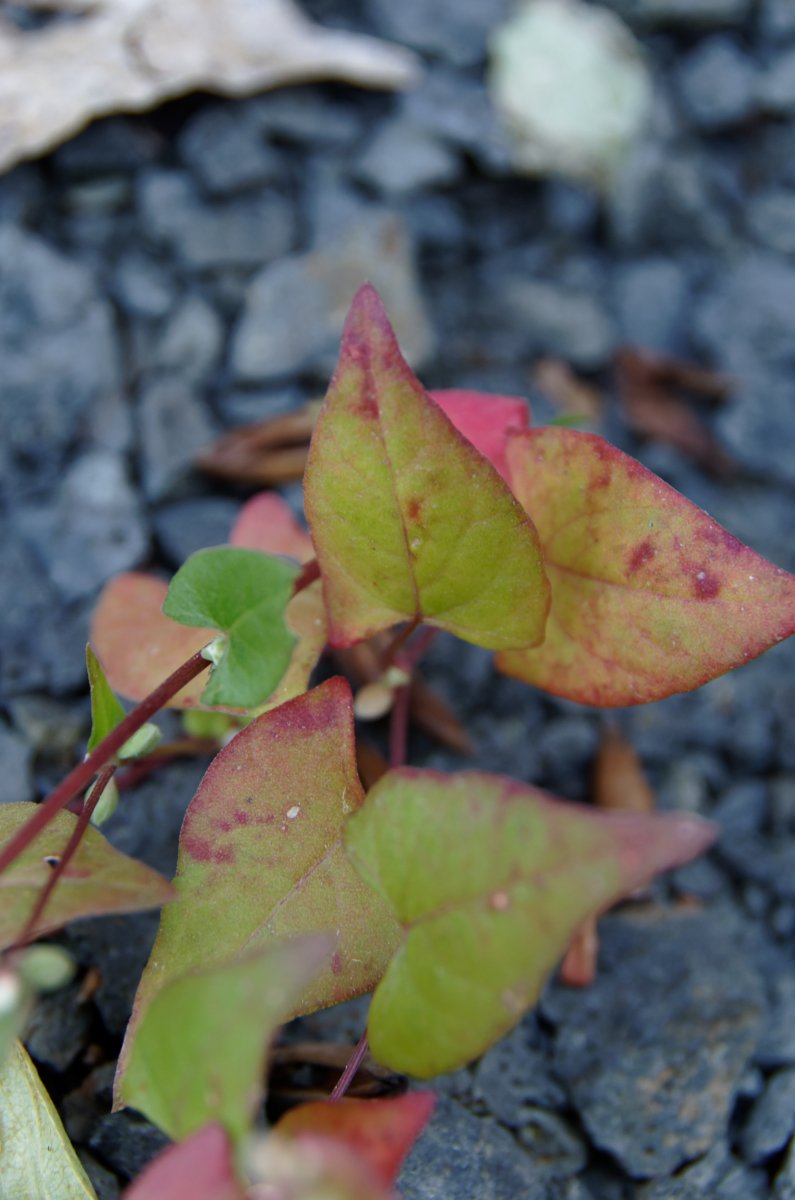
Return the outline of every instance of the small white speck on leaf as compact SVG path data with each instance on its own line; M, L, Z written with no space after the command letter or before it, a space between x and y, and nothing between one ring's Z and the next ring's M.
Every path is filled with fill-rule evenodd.
M287 820L293 820L299 815L300 811L300 806L295 805L288 809L286 813Z

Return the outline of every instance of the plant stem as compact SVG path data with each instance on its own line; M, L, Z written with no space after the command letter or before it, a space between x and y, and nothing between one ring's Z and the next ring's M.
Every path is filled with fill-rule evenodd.
M385 670L395 662L397 656L404 645L419 626L421 622L419 617L415 617L402 627L393 639L388 645L381 656L381 664L382 670Z
M320 568L317 558L310 560L303 565L295 580L293 588L293 595L295 595L309 586L320 578Z
M333 1102L340 1100L346 1093L354 1079L368 1050L368 1040L366 1031L361 1037L352 1055L331 1094L329 1099Z
M111 781L116 770L116 764L108 764L101 771L94 786L84 802L74 828L60 857L44 887L41 891L21 933L11 950L21 949L35 937L36 927L49 900L56 886L77 850L90 821L91 816L104 791Z
M391 711L389 733L389 764L391 768L396 768L404 765L406 761L408 740L408 735L411 689L411 682L395 689L393 706Z
M0 853L0 871L6 869L27 847L49 823L58 811L66 807L75 796L87 788L96 773L119 751L126 741L191 680L209 667L210 663L198 651L174 672L130 712L95 748L82 762L78 764L40 805L27 823L11 839Z

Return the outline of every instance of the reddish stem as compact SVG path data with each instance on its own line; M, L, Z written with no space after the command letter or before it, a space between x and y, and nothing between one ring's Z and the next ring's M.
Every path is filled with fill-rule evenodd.
M108 764L102 770L84 803L73 830L49 878L41 891L21 933L11 950L21 949L32 940L44 910L56 886L77 850L90 821L91 816L107 786L111 781L116 770L116 764Z
M411 690L411 682L395 689L393 705L390 717L389 740L389 764L392 769L405 765L407 753Z
M353 1081L368 1051L368 1040L366 1031L361 1037L341 1076L330 1095L330 1101L334 1102L340 1100L346 1093Z
M179 691L211 664L198 651L174 672L127 715L95 748L85 759L74 768L39 807L27 823L11 839L0 853L0 871L6 869L27 847L49 823L58 811L66 807L73 797L87 788L97 771L120 750L124 743Z
M388 644L381 657L381 665L383 671L394 663L399 652L411 636L419 626L421 622L419 617L415 617L401 628L392 641Z
M320 567L317 559L311 559L303 565L295 580L293 588L293 596L306 588L320 578Z

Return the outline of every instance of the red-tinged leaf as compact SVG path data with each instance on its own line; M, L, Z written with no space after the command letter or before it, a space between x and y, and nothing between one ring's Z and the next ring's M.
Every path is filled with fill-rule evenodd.
M312 558L314 554L311 538L298 522L289 506L277 492L262 492L251 498L240 511L231 532L229 540L231 545L258 550L271 554L285 555L303 563Z
M344 1099L336 1103L318 1102L303 1105L288 1112L277 1125L276 1132L287 1137L300 1140L308 1135L327 1137L348 1146L360 1161L365 1163L376 1180L386 1188L392 1187L406 1156L430 1119L435 1105L435 1096L429 1092L411 1092L393 1099L369 1100Z
M117 1083L116 1106L131 1104L174 1139L183 1139L212 1121L220 1122L236 1144L250 1132L252 1120L263 1099L267 1047L277 1027L285 1022L294 1003L331 955L336 940L330 935L318 934L308 937L283 940L194 969L168 981L152 999L125 1045L126 1055L123 1076Z
M323 578L332 645L348 646L398 622L420 620L451 631L463 639L492 648L536 645L543 637L549 593L534 529L493 467L457 430L424 390L402 357L382 304L369 284L358 292L346 321L339 363L314 432L305 479L306 510Z
M104 589L92 619L91 642L114 690L132 700L141 700L189 657L218 636L216 629L195 629L170 620L161 610L168 588L166 583L155 576L132 572L115 577ZM285 613L287 623L298 639L288 668L267 704L272 707L303 692L326 642L326 629L321 587L319 581L292 598ZM207 681L202 675L174 696L168 706L184 709L209 707L200 702ZM219 706L216 711L240 711Z
M552 604L544 644L536 649L503 652L497 659L500 670L554 693L583 703L613 706L643 703L693 689L754 657L795 632L795 577L765 561L643 466L594 434L548 427L511 438L508 454L515 492L537 525L552 589Z
M244 1191L235 1174L230 1139L219 1124L209 1124L184 1141L169 1147L154 1159L139 1178L124 1192L123 1200L217 1200L246 1200Z
M169 982L194 969L217 962L242 949L253 950L284 937L329 930L339 938L329 965L301 997L294 1011L310 1011L373 989L399 937L393 917L348 861L341 841L345 818L363 804L363 794L356 770L351 692L345 681L337 678L257 718L215 757L188 809L182 826L175 886L178 898L163 911L157 940L140 985L120 1064L122 1078L135 1028L155 995Z
M58 928L77 918L113 913L129 912L162 905L174 896L172 886L152 869L114 849L96 829L89 827L73 857L66 867L32 933L35 937ZM49 824L0 876L0 949L14 944L74 829L78 818L65 810L58 814ZM0 850L21 829L35 812L37 806L31 803L0 804Z
M346 1145L327 1138L307 1135L298 1142L274 1133L253 1145L248 1155L248 1166L255 1181L248 1191L247 1200L397 1200L393 1193L387 1193L373 1177L365 1162L359 1161Z
M533 788L502 777L473 772L454 776L405 768L390 772L372 789L363 808L350 819L345 833L348 852L365 879L390 907L403 928L403 939L374 995L369 1018L370 1047L375 1058L388 1067L424 1078L465 1065L511 1028L535 1002L548 975L582 922L663 870L689 860L713 841L714 827L694 816L605 813L557 801Z
M489 460L506 482L510 483L506 453L509 433L526 431L530 422L530 411L526 400L516 397L454 389L432 391L430 395L462 435L485 457Z
M154 576L138 572L129 572L117 576L106 585L93 615L90 639L112 688L131 700L141 700L186 660L217 637L217 630L190 628L170 620L160 611L168 590L166 582ZM201 676L179 692L169 703L170 707L184 708L201 707L200 698L207 681Z

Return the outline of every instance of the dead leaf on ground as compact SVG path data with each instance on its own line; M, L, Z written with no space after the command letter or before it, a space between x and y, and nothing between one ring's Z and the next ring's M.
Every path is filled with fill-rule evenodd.
M323 79L337 79L372 88L405 88L417 79L417 59L409 51L366 36L324 28L310 21L291 0L100 0L85 13L38 29L22 30L0 19L0 172L59 144L97 117L120 111L144 111L166 100L198 89L238 97L287 84Z
M196 465L207 474L231 482L260 487L270 487L298 480L303 477L310 439L321 402L310 402L295 411L264 421L242 426L227 433L201 452Z
M655 797L634 747L613 722L603 726L601 742L594 766L592 789L593 802L597 807L607 810L640 813L652 813L656 809ZM596 918L591 918L582 926L573 940L562 963L560 974L562 981L573 987L585 987L594 982L596 976L599 942Z
M296 1105L314 1100L327 1099L352 1055L353 1047L347 1044L308 1041L276 1046L269 1056L268 1113L270 1119ZM404 1077L377 1064L368 1054L359 1068L347 1096L362 1099L396 1095L405 1091L406 1081Z
M601 421L603 405L602 397L598 389L579 377L565 361L552 358L543 358L536 363L532 373L532 382L564 417L579 417L598 425Z
M726 377L691 363L625 347L616 357L617 382L623 414L630 428L639 435L668 443L715 474L724 475L733 472L734 464L691 405L692 398L721 402L728 394L731 385Z

